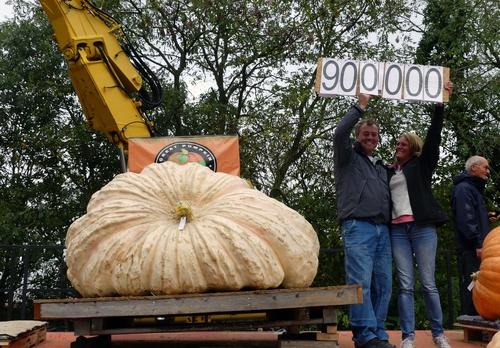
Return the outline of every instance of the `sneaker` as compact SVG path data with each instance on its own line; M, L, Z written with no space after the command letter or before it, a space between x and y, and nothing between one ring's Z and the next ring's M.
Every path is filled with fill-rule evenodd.
M415 348L415 337L413 336L409 336L402 340L402 341L400 345L400 348Z
M451 347L446 336L443 334L441 334L433 338L433 341L436 346L436 347L441 348L451 348Z

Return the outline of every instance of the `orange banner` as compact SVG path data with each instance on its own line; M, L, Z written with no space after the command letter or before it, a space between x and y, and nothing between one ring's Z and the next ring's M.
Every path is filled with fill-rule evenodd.
M128 171L140 173L144 167L152 163L161 163L167 161L171 161L181 164L192 162L196 162L208 167L216 172L222 172L234 175L239 176L240 172L239 144L237 136L188 136L184 137L165 137L143 138L135 138L129 139L128 148Z

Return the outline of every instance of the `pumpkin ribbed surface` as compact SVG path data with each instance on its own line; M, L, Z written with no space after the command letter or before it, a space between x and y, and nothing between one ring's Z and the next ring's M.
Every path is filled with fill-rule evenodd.
M482 250L480 269L475 276L475 282L473 290L473 299L474 305L478 313L484 318L490 320L495 320L500 319L500 227L497 227L489 232L484 240Z
M496 333L488 344L486 348L500 348L500 331Z
M139 174L129 172L119 175L93 195L87 207L87 213L71 225L66 236L68 276L73 286L85 297L121 295L168 294L239 290L243 288L267 289L282 286L287 288L308 287L317 273L319 244L315 230L301 215L283 204L248 186L242 178L222 173L216 173L197 164L180 165L170 162L150 165ZM183 215L187 219L184 228L178 226Z

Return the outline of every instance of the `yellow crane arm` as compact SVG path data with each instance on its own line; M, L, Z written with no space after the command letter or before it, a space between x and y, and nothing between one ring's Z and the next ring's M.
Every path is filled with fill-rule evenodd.
M59 48L68 64L68 69L72 84L77 94L90 127L96 130L104 132L112 143L123 149L127 148L127 139L133 137L152 137L152 124L145 116L141 110L141 100L137 97L142 84L142 78L123 49L118 39L123 33L122 26L112 18L99 10L88 0L39 0L53 28L55 37Z

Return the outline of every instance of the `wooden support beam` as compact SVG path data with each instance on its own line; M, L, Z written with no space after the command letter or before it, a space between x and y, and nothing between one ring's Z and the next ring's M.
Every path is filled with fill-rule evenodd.
M362 291L360 286L354 285L343 286L297 289L281 289L254 291L243 291L227 293L213 293L161 296L133 297L99 298L70 299L58 300L35 300L36 313L45 320L60 319L76 319L110 317L180 315L219 313L247 312L268 310L347 305L348 304L362 303Z
M454 326L461 327L463 330L464 337L464 341L472 343L476 342L480 342L484 343L489 341L494 334L500 330L499 328L488 327L486 326L466 325L468 324L455 323Z
M278 347L281 348L338 348L339 346L337 342L331 341L318 341L298 340L279 340Z

